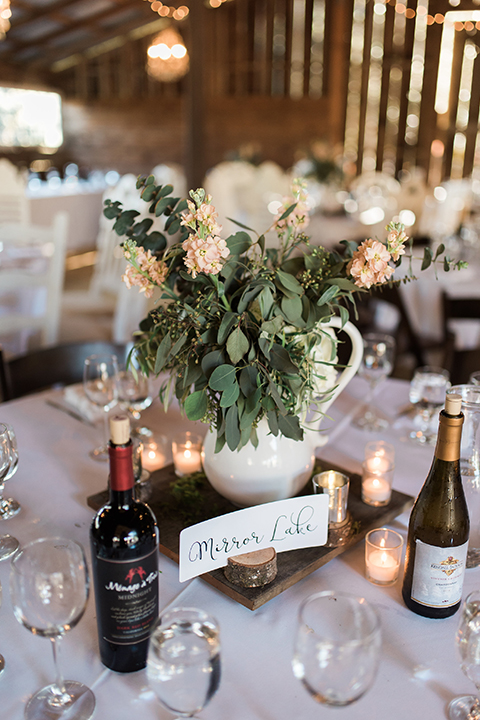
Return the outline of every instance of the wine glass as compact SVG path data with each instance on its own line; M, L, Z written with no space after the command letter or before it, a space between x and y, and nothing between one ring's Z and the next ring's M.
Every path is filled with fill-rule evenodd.
M193 608L176 608L163 614L158 620L151 633L147 663L147 674L150 686L166 709L182 718L191 718L203 709L218 689L220 681L220 647L218 622L203 611Z
M386 379L393 369L395 346L395 341L392 336L380 333L368 333L363 336L364 350L363 359L358 371L360 375L368 382L369 388L366 404L366 410L353 420L353 424L357 427L367 431L380 431L385 429L389 423L387 418L374 406L373 399L374 393L378 384Z
M133 419L139 424L141 417L141 412L150 406L153 401L149 379L139 369L135 368L126 370L120 371L118 377L118 400L121 407L125 410L129 412ZM151 437L152 431L148 428L138 425L132 428L132 434Z
M469 384L474 385L480 385L480 371L472 372L469 378Z
M12 427L0 422L0 520L5 520L10 518L17 514L21 508L18 502L11 498L5 499L3 496L4 484L16 471L18 463L18 450L14 431ZM0 561L9 557L18 549L19 543L17 539L8 534L0 535Z
M2 674L5 668L5 660L3 656L3 655L0 654L0 675ZM2 599L2 587L0 583L0 605L1 607Z
M346 593L331 591L323 591L308 597L301 605L299 610L292 668L294 674L317 702L330 706L344 706L357 700L372 686L378 667L381 643L380 623L376 612L365 600Z
M416 442L422 444L435 444L437 435L436 430L432 428L432 419L442 408L445 402L446 392L450 385L448 371L442 368L433 366L425 366L416 369L410 385L409 400L418 410L414 419L414 429L410 432L409 437Z
M475 685L480 692L480 591L474 591L467 596L462 607L460 620L455 640L460 656L461 668L464 673ZM480 703L479 698L471 694L454 698L449 705L448 711L450 720L478 720L480 716Z
M116 404L118 400L118 365L116 356L110 354L91 355L85 359L84 368L83 384L85 393L88 399L94 404L104 409L104 444L94 449L90 452L90 456L97 460L108 460L108 442L109 438L108 417L108 413Z
M59 669L58 658L59 641L67 631L76 626L84 614L89 592L89 577L84 551L81 545L70 539L54 537L35 540L22 548L14 557L11 564L10 587L14 613L17 620L34 634L51 639L56 676L56 681L40 690L30 698L25 708L25 720L48 720L61 717L63 713L71 720L86 720L92 716L95 706L95 698L90 689L81 683L63 679Z

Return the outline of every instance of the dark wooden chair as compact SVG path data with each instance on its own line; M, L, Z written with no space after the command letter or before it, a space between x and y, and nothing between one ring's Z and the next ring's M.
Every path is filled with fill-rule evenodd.
M0 347L0 385L1 399L5 401L17 398L55 386L64 386L82 381L84 362L88 355L110 353L117 355L119 366L124 366L131 348L131 344L126 345L103 341L91 341L93 342L70 343L39 349L13 358L7 361L3 352Z
M450 380L454 385L468 382L471 373L480 370L480 344L474 348L462 349L457 347L455 341L455 334L452 330L451 321L464 319L480 321L480 297L452 297L443 292L442 297L444 340L445 348L443 366L450 371Z

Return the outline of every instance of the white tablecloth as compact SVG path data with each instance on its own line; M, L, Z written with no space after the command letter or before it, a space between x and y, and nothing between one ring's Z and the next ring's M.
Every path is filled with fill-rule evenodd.
M343 719L395 720L414 719L436 720L446 717L446 706L454 695L475 690L459 668L454 642L458 616L443 620L429 620L413 614L403 605L400 582L386 589L370 584L364 577L364 542L356 545L253 613L197 578L182 586L178 581L178 566L163 555L160 559L160 608L172 603L202 607L217 617L221 627L223 673L219 691L201 715L206 720L309 720L331 714ZM1 523L1 531L13 533L22 543L39 536L56 533L73 537L89 550L88 532L93 513L86 503L86 497L106 487L107 465L90 460L88 451L98 440L100 432L45 404L46 393L1 405L0 421L12 423L17 433L20 455L18 472L7 485L7 493L19 499L23 511L14 519ZM311 593L326 589L342 590L362 595L375 605L382 619L383 643L380 671L372 689L355 704L338 710L321 709L292 675L291 659L297 609L301 600ZM107 671L99 661L93 600L91 596L84 619L63 640L61 665L67 678L87 682L96 694L98 720L166 720L172 716L161 708L148 687L144 670L127 676ZM16 720L23 717L23 706L31 693L53 679L50 642L32 635L14 619L8 590L9 562L0 563L0 578L5 592L0 613L0 652L6 657L6 668L0 682L2 720ZM331 429L329 442L320 452L322 457L358 473L365 444L372 436L350 427L349 417L365 392L367 383L357 377L338 399L331 411L334 421L324 420ZM416 496L428 472L433 452L431 448L416 447L405 441L409 421L402 418L380 437L396 444L395 488ZM171 410L166 417L156 401L143 415L145 423L171 437L184 422L177 411ZM394 380L380 386L377 400L392 417L407 400L407 383ZM480 569L467 570L464 594L480 585ZM394 521L391 526L406 536L408 513Z

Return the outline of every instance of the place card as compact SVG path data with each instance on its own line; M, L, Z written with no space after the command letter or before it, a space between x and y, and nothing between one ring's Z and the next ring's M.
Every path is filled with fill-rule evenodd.
M188 527L182 530L180 534L179 565L179 581L183 582L189 579L227 565L228 558L257 550L273 547L278 553L296 549L326 545L328 533L329 497L325 494L298 497L264 504L229 513Z

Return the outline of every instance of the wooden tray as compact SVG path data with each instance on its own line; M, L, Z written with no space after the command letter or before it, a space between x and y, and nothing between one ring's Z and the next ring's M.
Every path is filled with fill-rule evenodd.
M326 563L363 539L369 530L386 524L411 506L414 498L403 493L393 490L389 505L377 508L366 505L361 499L361 479L359 475L350 473L329 463L318 461L314 472L320 472L325 469L336 469L350 476L348 510L352 519L352 531L335 547L319 546L279 553L277 557L278 572L274 582L260 588L244 588L228 583L222 568L217 569L201 576L205 581L251 610L256 609ZM151 480L139 487L138 495L143 501L147 502L157 517L160 531L160 552L179 563L179 537L181 530L188 526L206 519L238 510L235 506L216 492L206 480L201 482L201 496L204 508L196 518L189 517L189 511L172 497L169 486L176 481L173 464L151 474ZM96 510L103 506L108 500L108 489L87 499L88 505ZM312 488L309 482L302 494L309 494Z

